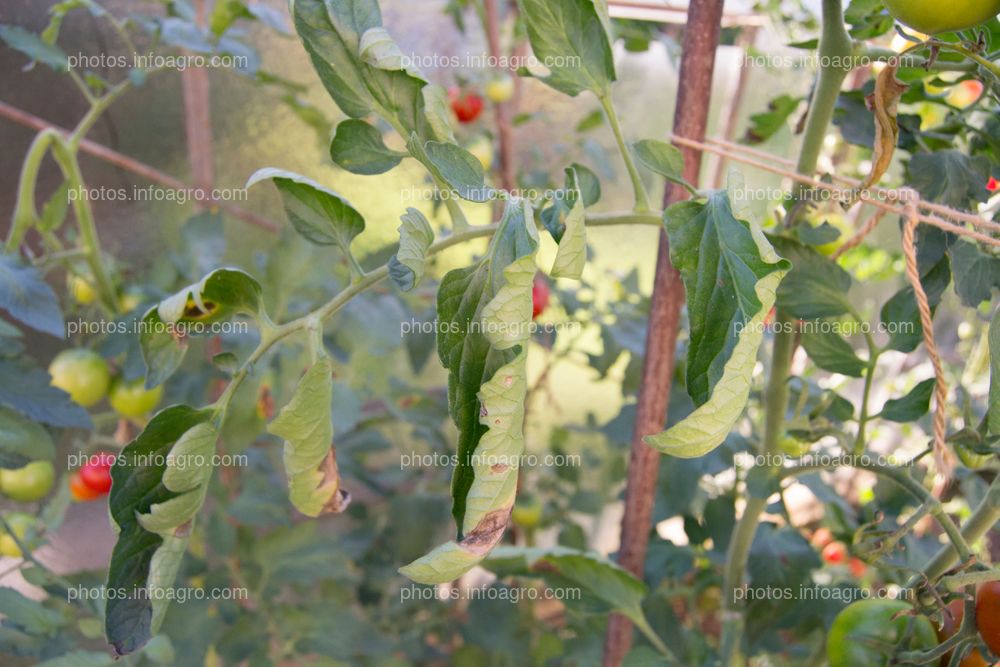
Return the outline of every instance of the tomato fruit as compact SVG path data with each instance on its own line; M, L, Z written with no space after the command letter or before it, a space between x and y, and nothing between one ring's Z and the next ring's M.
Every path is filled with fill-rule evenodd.
M940 33L967 29L981 24L1000 14L1000 0L953 0L949 3L938 0L884 0L884 4L892 15L902 23L912 28L931 35Z
M828 544L823 548L821 554L824 561L833 565L838 565L844 563L847 559L848 551L847 546L842 542L836 541Z
M848 566L851 573L855 578L860 578L864 576L868 568L867 564L863 561L856 557L852 557L848 562Z
M824 527L820 527L815 530L810 540L811 544L816 548L821 549L825 547L835 540L834 539L831 529Z
M535 528L540 524L543 514L543 504L536 498L519 498L512 512L511 518L515 524L523 528Z
M912 609L907 603L898 600L866 599L852 603L839 613L833 623L827 638L827 654L830 667L888 667L892 650L925 650L935 647L938 642L934 627L926 617L921 616L913 617L903 616L893 619L894 614ZM904 644L903 637L909 637L909 642ZM880 649L881 644L885 646L884 651Z
M483 98L474 92L463 91L456 87L449 90L449 98L452 109L460 123L466 124L474 122L482 113L484 106Z
M92 304L96 301L97 295L96 291L92 283L85 278L78 275L74 275L69 278L68 289L74 300L79 304L84 305L88 305Z
M532 318L535 319L547 308L550 300L550 290L547 281L539 275L536 275L533 282L532 291L533 311Z
M107 364L101 356L92 351L84 349L71 349L59 353L53 360L48 369L52 379L51 384L68 393L73 401L83 407L93 406L106 396L110 383L110 373Z
M101 493L93 489L84 482L80 473L77 471L71 475L69 482L70 493L74 501L83 502L93 500L99 497Z
M1000 188L1000 180L996 179L997 178L991 176L988 182L987 186L987 190L991 192L997 192Z
M110 470L115 460L112 454L101 454L93 457L84 465L79 469L79 475L83 483L90 488L100 494L108 493L111 489L112 481Z
M513 97L515 90L515 83L512 77L508 75L503 75L490 80L486 85L484 91L488 99L493 102L499 104L509 101Z
M133 418L142 417L152 410L159 402L162 397L163 389L161 385L147 391L144 385L145 381L144 377L131 381L126 381L119 379L114 382L109 393L109 402L114 410L123 416Z
M964 602L960 600L955 600L947 605L947 609L943 615L942 625L937 630L939 641L943 642L954 634L961 626L964 616ZM960 662L959 667L987 667L988 664L978 650L973 650ZM940 665L947 667L950 663L952 655L951 650L941 658Z
M1000 655L1000 582L994 581L982 585L977 591L976 612L976 622L980 635L985 643L994 654Z
M54 484L55 474L53 464L48 461L35 461L19 469L0 469L0 491L11 499L21 502L30 502L39 500L47 495Z
M977 80L971 79L960 82L956 85L947 96L946 101L953 106L963 109L970 106L980 99L984 90L984 84Z
M23 540L28 530L35 522L35 517L26 513L18 512L12 512L4 516L4 519L18 540ZM22 552L14 538L0 524L0 555L17 558L21 558L23 556Z
M779 447L783 453L791 457L796 458L802 457L811 450L812 443L801 440L785 432L785 434L779 438Z

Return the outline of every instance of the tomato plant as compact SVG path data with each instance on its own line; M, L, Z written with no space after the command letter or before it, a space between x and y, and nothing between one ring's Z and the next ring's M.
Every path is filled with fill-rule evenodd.
M456 0L438 4L367 0L295 0L286 7L242 0L162 0L152 14L123 13L84 0L52 3L43 26L0 25L6 55L61 73L86 107L70 131L0 104L0 115L36 128L20 169L8 176L13 207L0 261L0 489L6 496L0 548L14 573L45 595L0 590L0 653L45 664L125 664L714 665L912 665L997 659L995 529L1000 516L1000 224L1000 24L993 0L956 3L821 0L819 16L795 2L764 2L723 16L721 0L692 0L687 10L592 0ZM87 193L108 186L84 152L177 191L178 178L99 143L127 116L129 138L151 156L185 140L197 188L244 182L238 202L218 196L119 211ZM94 528L106 495L114 537L99 573L54 567L49 538ZM78 42L106 50L104 36L126 53L244 62L207 80L207 66L89 63ZM172 77L181 77L186 131L159 130ZM711 82L717 67L740 79L719 119ZM477 48L480 33L490 58L467 67L449 48ZM774 46L783 41L808 57L792 66ZM147 222L149 237L115 226L118 219ZM4 73L27 91L38 71ZM678 105L671 134L662 108L673 95ZM722 48L746 58L737 68L714 55ZM182 595L239 590L238 600ZM206 95L221 79L239 95ZM107 30L88 42L87 21Z

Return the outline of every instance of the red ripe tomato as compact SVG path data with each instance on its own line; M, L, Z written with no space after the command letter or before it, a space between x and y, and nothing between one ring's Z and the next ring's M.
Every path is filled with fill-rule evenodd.
M821 554L824 561L830 564L835 565L844 563L847 559L848 550L845 544L839 541L835 541L828 544L824 547Z
M532 318L535 319L547 308L550 300L550 290L547 281L540 275L536 275L533 282L532 292L533 310Z
M943 642L952 636L962 625L964 614L964 602L960 600L955 600L948 604L946 610L943 614L942 624L937 630L939 641ZM988 667L988 664L977 649L967 653L958 667ZM941 658L940 665L946 667L950 664L953 651L949 651Z
M456 87L454 87L449 90L449 98L452 110L459 121L464 124L471 123L475 121L483 111L484 105L483 98L474 92L463 91Z
M70 478L69 485L72 498L78 502L84 502L94 500L102 494L88 486L83 480L79 472L75 472Z
M996 179L997 178L991 176L988 182L987 186L987 190L991 192L997 192L1000 188L1000 180Z
M976 611L976 622L979 633L985 643L994 654L1000 655L1000 582L994 581L982 585L977 592Z
M99 494L104 494L109 492L112 484L110 469L115 460L113 455L102 453L90 459L85 465L80 468L79 473L81 479L86 486Z
M848 564L849 569L852 575L856 578L861 578L867 571L867 564L858 558L852 557Z

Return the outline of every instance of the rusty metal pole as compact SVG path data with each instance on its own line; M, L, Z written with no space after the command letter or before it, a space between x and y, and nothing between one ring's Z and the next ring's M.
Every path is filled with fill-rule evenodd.
M648 324L642 383L639 391L636 420L631 448L618 562L623 567L642 579L650 531L660 455L643 442L643 437L660 432L664 427L674 369L675 351L684 296L680 275L670 262L668 239L661 229L657 263ZM674 135L701 141L705 137L711 94L716 51L720 35L724 0L691 0L684 36L674 126ZM616 613L609 620L603 659L603 667L619 667L631 647L633 630L631 621ZM681 147L685 160L685 178L692 183L699 182L701 151ZM689 197L684 188L671 184L665 194L664 205L668 206Z
M210 194L214 181L214 160L212 140L209 73L206 68L192 67L187 69L181 74L185 117L185 124L187 143L192 171L192 179L197 187ZM196 22L201 26L207 25L207 10L204 0L195 0Z

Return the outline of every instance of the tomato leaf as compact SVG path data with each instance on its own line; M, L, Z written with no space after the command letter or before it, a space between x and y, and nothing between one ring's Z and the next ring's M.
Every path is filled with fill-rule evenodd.
M238 269L222 268L211 272L198 282L184 288L147 311L142 320L139 339L143 357L147 368L146 381L147 388L155 387L169 378L182 362L188 348L187 337L190 331L197 333L199 326L229 319L240 314L257 316L262 310L262 292L259 284L252 276Z
M907 166L909 184L918 190L924 199L960 209L974 209L975 204L987 201L990 192L985 188L990 176L990 160L984 156L971 157L957 150L946 150L933 153L919 153L913 156Z
M399 571L419 583L439 583L455 579L483 559L502 537L514 501L518 472L518 458L523 450L524 401L527 390L526 367L526 344L530 334L533 284L538 238L529 202L514 198L508 202L497 234L493 237L487 255L474 266L450 271L442 280L438 294L438 353L449 374L449 404L451 416L459 430L458 461L452 480L453 513L458 527L458 539L444 544Z
M26 418L14 410L0 406L0 468L16 469L22 467L35 460L53 460L55 455L55 446L49 433L39 424Z
M853 377L862 377L868 365L857 356L850 344L841 336L834 332L825 330L817 332L808 331L801 335L801 343L812 361L821 369L834 373L838 373Z
M846 297L852 282L851 276L837 264L810 247L784 237L771 237L772 242L779 253L790 261L793 267L777 291L777 305L796 318L811 320L842 315L850 311L850 303Z
M890 166L899 138L899 129L897 118L899 99L909 87L897 78L898 63L887 63L876 79L875 90L866 100L874 115L875 123L875 142L873 148L872 168L861 184L861 189L867 189L878 183Z
M788 119L800 106L802 98L784 94L768 101L768 111L755 114L750 116L750 126L747 130L744 141L751 145L765 142L787 126Z
M559 91L574 97L587 89L599 95L607 94L611 84L616 78L611 44L606 0L519 0L518 5L526 24L528 36L536 59L546 65L548 76L538 78Z
M399 249L390 261L389 266L390 277L401 291L410 291L417 285L423 276L426 260L426 254L434 239L434 232L424 215L417 209L410 207L405 214L401 217L402 223L398 229L400 233L400 242Z
M932 377L919 383L905 396L898 399L891 399L886 402L880 414L881 418L898 423L905 423L914 421L928 412L931 398L935 385L935 381Z
M454 143L445 143L433 141L422 143L415 133L407 144L412 155L426 165L431 172L444 183L453 189L454 193L466 200L477 202L490 201L495 195L495 190L485 184L485 172L479 160L468 151Z
M680 185L693 194L696 189L683 178L684 164L684 159L680 150L673 145L662 141L646 139L632 144L632 150L638 160L649 169L670 181Z
M18 26L0 24L0 39L10 47L22 53L30 58L32 62L40 62L47 65L55 70L64 72L68 70L68 56L58 47L46 42L37 35Z
M332 452L333 427L331 417L333 388L332 365L328 357L322 355L304 374L291 400L268 426L268 431L284 440L283 460L288 480L290 501L304 515L315 517L326 512L341 511L345 508L348 496L340 488L335 466L331 473L322 465Z
M12 408L33 420L50 426L89 429L93 427L89 414L85 409L70 400L68 393L51 385L51 378L47 372L35 366L24 357L0 358L0 404Z
M568 210L561 222L562 233L559 239L557 254L550 273L553 277L580 280L586 263L587 243L584 202L580 191L577 186L577 173L572 167L566 171L566 188L558 210Z
M379 130L372 125L362 120L348 119L339 124L330 146L330 155L334 163L351 173L363 175L375 175L387 172L398 165L406 154L389 149L385 144Z
M647 443L667 453L685 458L702 456L722 443L741 414L749 398L752 372L764 331L764 321L775 301L775 291L791 265L776 253L758 226L734 217L727 193L717 190L705 202L689 201L674 205L664 215L671 246L671 258L681 274L688 298L688 310L691 330L688 356L687 389L697 407L689 416L658 435L645 438Z
M296 231L309 241L317 245L337 245L345 255L349 255L351 241L365 229L365 222L360 213L341 196L306 177L295 173L273 168L263 168L254 173L246 183L247 189L260 181L272 180L281 194L286 214Z
M376 0L352 0L334 3L317 0L292 0L292 13L295 27L326 90L341 109L352 118L361 119L375 112L385 118L407 138L414 132L423 139L450 139L450 131L443 133L442 118L436 115L432 120L428 115L438 105L424 94L429 82L416 69L407 67L399 49L382 27L382 16Z
M903 352L911 352L919 346L923 339L923 329L918 308L912 287L907 285L894 295L884 304L880 314L881 320L889 334L887 346L891 349ZM943 256L921 276L921 282L933 314L951 280L951 274L948 256Z
M140 435L122 451L111 471L113 483L109 499L110 513L118 533L109 568L107 588L122 593L107 599L105 629L107 638L119 655L129 654L139 649L155 633L165 611L168 598L154 594L156 590L171 586L182 558L191 529L191 523L200 504L178 499L194 492L202 500L211 470L167 476L167 469L193 465L194 459L167 458L177 445L180 451L207 451L207 442L214 444L214 428L208 424L213 412L177 405L165 409L155 415ZM189 482L196 478L205 481L202 487L180 492L167 487L166 480L170 480L175 489L184 489L188 485L173 481ZM148 531L142 523L158 528L157 532Z
M0 308L6 311L11 317L36 330L61 338L65 336L65 326L57 296L45 281L39 271L14 255L1 254L0 259Z
M974 308L992 299L993 291L1000 286L1000 258L981 249L974 243L958 239L949 250L953 269L955 290L964 305Z

